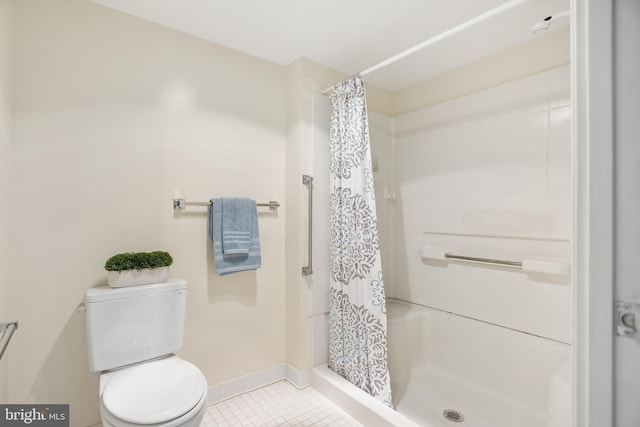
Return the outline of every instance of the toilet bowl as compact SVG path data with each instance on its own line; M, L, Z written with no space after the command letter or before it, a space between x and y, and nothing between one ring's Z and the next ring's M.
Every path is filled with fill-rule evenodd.
M175 356L142 363L126 368L104 373L100 377L100 406L103 425L116 427L151 426L155 427L198 426L203 418L207 401L207 385L205 377L194 365Z

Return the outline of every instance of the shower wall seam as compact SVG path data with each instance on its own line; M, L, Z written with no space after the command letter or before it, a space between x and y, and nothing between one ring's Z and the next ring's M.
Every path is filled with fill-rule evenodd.
M446 310L431 306L410 301L404 299L393 297L388 298L388 300L393 300L398 301L409 304L434 310L444 313L457 316L489 325L512 331L547 340L566 345L573 345L569 342L567 342L532 333L518 329L480 319L475 317L465 315L451 311Z

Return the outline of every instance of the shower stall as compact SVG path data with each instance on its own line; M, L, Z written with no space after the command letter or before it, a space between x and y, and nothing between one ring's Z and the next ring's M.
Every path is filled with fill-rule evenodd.
M559 427L571 425L572 389L573 283L571 275L573 227L573 197L570 68L567 64L500 83L491 87L391 117L370 110L369 124L380 248L387 300L388 362L394 409L387 408L328 369L329 207L329 109L327 97L318 94L313 97L314 248L314 274L311 280L311 384L367 425L448 426L453 422L482 427Z
M394 409L418 425L435 426L466 420L473 426L570 426L571 388L572 284L570 274L572 215L572 200L569 66L562 66L393 118L370 111L369 117L381 254L387 297L389 363ZM328 159L328 109L326 97L314 96L314 251L315 257L312 296L312 344L315 385L319 390L331 382L332 373L322 367L326 362L326 296L328 279Z

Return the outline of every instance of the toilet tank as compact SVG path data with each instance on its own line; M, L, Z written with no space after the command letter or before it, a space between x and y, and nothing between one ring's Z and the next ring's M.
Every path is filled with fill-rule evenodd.
M112 288L108 286L101 286L88 289L85 295L87 340L90 370L94 372L116 368L175 352L183 346L186 302L186 282L181 279L170 279L166 282L120 288Z

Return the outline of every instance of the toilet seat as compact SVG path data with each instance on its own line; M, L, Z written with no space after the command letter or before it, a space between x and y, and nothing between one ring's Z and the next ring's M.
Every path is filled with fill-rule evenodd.
M167 358L153 361L105 374L101 397L101 405L106 414L120 425L182 425L206 406L207 394L207 382L200 370L192 364L174 356Z

